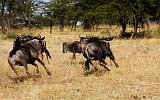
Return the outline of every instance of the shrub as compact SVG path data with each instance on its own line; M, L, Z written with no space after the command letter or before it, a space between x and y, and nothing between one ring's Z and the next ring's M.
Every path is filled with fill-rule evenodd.
M7 38L13 38L13 39L17 37L17 34L14 32L10 32L6 33Z

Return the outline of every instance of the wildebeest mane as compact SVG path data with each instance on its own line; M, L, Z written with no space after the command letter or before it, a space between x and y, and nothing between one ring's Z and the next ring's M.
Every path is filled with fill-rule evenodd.
M15 49L11 50L11 52L9 53L9 57L10 57L15 54L17 50Z
M25 43L27 43L27 42L32 40L35 39L39 40L40 45L41 43L42 48L41 51L42 49L41 53L45 52L45 53L47 57L48 60L48 56L51 60L51 56L49 52L46 47L46 41L40 41L44 39L44 37L41 38L40 34L39 36L36 36L26 35L24 36L18 36L14 44L14 47L13 48L17 49L13 51L15 52L12 53L17 52L15 51L21 48L19 47L23 47ZM35 47L30 44L27 44L29 46L33 49L38 53ZM18 40L18 44L17 42Z
M14 42L13 44L13 48L10 53L9 56L11 56L15 54L16 52L17 51L23 48L22 44L21 46L20 44L21 40L20 42L20 37L18 36Z
M100 41L109 41L113 40L113 37L101 37L95 36L97 37L92 36L94 37L80 37L80 41L83 42L85 41L87 43L92 43L90 42L94 43L92 42L97 43Z

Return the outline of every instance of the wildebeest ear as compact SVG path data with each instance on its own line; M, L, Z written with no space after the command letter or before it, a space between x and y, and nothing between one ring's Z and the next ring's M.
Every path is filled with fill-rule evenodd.
M41 40L44 40L45 38L46 37L42 37Z

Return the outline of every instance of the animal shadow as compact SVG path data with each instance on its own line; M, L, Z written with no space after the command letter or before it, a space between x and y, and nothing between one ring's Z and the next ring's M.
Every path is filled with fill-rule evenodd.
M16 77L13 77L9 75L7 75L8 78L14 82L17 83L26 81L32 78L34 82L35 81L38 81L36 80L42 76L39 74L37 75L35 74L32 76L26 75L18 77L20 78Z
M93 75L97 76L97 77L101 76L107 72L109 71L105 70L92 70L90 71L86 71L84 72L84 76Z
M98 77L103 75L107 73L109 73L109 71L105 70L100 70L96 72L95 73L94 75Z

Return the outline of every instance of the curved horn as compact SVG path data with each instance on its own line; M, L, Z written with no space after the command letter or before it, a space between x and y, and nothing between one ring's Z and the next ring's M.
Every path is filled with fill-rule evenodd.
M79 35L79 38L81 38L81 32Z
M38 37L41 38L41 36L38 32Z

